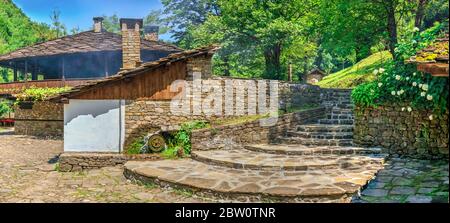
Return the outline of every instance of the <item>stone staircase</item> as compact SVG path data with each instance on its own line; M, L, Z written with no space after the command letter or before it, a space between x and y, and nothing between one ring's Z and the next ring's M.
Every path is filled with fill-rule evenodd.
M274 144L246 145L242 148L219 150L193 151L190 159L155 161L140 162L132 161L126 163L124 173L127 178L143 182L150 182L165 186L189 189L203 195L242 201L320 202L350 202L353 196L357 195L362 187L368 183L382 167L386 155L378 148L361 148L352 146L353 116L349 92L339 91L331 97L327 116L314 123L299 125L287 132L286 136L279 137Z

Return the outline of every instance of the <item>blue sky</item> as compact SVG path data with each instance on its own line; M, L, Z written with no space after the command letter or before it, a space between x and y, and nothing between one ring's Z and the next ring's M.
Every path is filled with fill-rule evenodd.
M50 14L54 9L58 9L61 13L61 20L69 30L78 26L83 30L87 30L92 29L92 18L96 16L117 14L121 18L142 18L148 14L151 9L161 9L162 7L160 0L13 0L14 3L24 11L24 13L34 21L43 22L50 24ZM168 34L161 36L162 39L170 39Z

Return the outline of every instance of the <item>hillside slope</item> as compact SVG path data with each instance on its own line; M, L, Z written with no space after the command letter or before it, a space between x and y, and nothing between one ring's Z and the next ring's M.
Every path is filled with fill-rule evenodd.
M370 81L375 78L372 72L376 68L381 67L383 64L392 59L391 54L387 51L381 51L383 52L376 53L360 61L352 66L329 75L316 84L317 85L324 88L352 88L362 83Z
M55 37L55 34L48 25L31 21L11 0L0 0L0 54L3 54L25 46L31 45L37 42L41 42ZM0 83L10 79L11 74L0 68Z

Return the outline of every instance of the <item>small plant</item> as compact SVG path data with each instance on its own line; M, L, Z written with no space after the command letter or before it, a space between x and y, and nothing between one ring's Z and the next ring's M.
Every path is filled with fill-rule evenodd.
M141 149L144 144L143 139L143 137L138 137L126 148L125 153L130 155L135 154L139 154L141 153Z
M49 97L54 96L60 93L70 90L70 87L52 88L42 88L30 87L32 88L25 89L23 92L16 95L17 101L42 101Z
M181 129L177 131L178 132L172 134L172 138L169 140L168 147L162 154L164 158L171 158L180 157L179 150L182 149L184 153L184 155L192 153L191 152L191 139L190 139L192 131L196 129L206 128L210 126L209 125L208 123L204 121L191 121L193 122L188 122L181 125Z

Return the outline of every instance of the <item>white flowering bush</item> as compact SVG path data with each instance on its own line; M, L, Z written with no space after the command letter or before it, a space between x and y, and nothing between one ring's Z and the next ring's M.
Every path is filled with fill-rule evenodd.
M402 61L394 61L373 72L378 74L377 79L370 83L360 85L353 90L352 97L355 104L364 107L375 107L387 103L392 103L409 104L408 108L401 110L410 112L415 109L428 109L437 112L444 112L448 108L447 101L449 92L449 88L447 78L433 77L429 74L422 73L417 71L415 64L404 64L403 59L411 57L419 50L425 47L437 37L442 26L438 25L421 33L413 32L417 34L407 43L404 42L398 46L396 52L399 53L398 57Z

